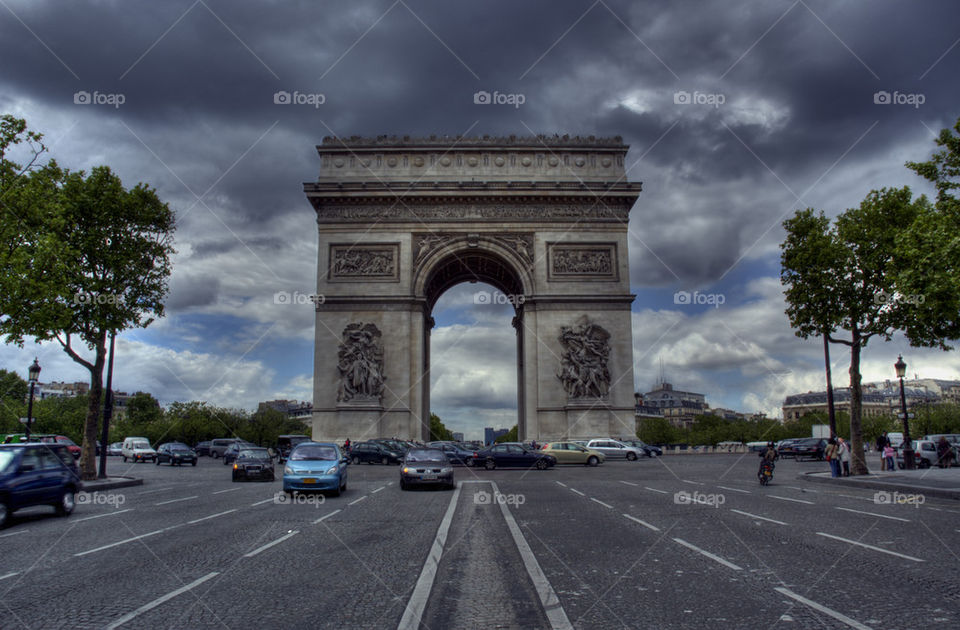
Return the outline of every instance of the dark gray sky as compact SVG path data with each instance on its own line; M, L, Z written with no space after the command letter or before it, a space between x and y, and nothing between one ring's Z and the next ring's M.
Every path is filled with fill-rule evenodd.
M621 135L630 146L630 178L645 185L630 218L636 386L646 392L659 377L659 358L675 387L703 392L712 405L776 414L786 393L822 388L820 346L794 338L786 319L778 275L782 220L799 207L818 207L832 215L857 204L872 188L907 185L929 191L902 163L930 156L934 133L960 117L960 7L955 0L563 2L383 2L93 1L0 0L0 111L23 117L45 135L54 157L71 170L107 163L131 186L142 180L155 187L178 214L177 249L168 316L150 329L121 336L116 381L120 389L152 391L163 402L193 399L249 408L265 398L311 398L313 321L310 309L278 308L271 298L276 291L312 292L317 258L312 211L300 187L317 175L316 145L327 135L532 134ZM475 435L486 425L512 426L515 420L514 342L507 311L472 304L473 287L459 287L441 300L434 340L434 407L450 424ZM912 374L957 378L960 363L954 354L913 349L899 339L869 347L863 365L866 380L890 378L897 353L903 353ZM20 372L39 354L46 380L74 380L85 376L57 347L0 348L0 364ZM675 291L724 296L720 308L674 304ZM473 104L478 90L523 95L521 106ZM274 103L279 91L322 96L322 105ZM837 347L835 373L843 381L846 358Z

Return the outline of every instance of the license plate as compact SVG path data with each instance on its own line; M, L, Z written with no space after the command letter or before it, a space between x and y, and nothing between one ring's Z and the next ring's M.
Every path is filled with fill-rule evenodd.
M304 484L314 484L317 482L316 478L304 478L303 481Z
M437 475L427 474L429 475L422 475L421 479L426 480L435 480L438 478Z

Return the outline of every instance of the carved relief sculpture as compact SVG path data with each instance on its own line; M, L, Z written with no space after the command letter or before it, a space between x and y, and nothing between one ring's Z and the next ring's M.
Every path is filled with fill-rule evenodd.
M603 398L608 395L610 384L610 376L608 365L610 350L609 342L610 334L602 327L596 324L588 323L585 319L583 324L571 327L563 326L558 338L563 348L560 368L557 375L570 399L595 398Z
M377 281L385 280L389 281L397 279L399 274L398 263L398 248L397 244L371 245L345 245L331 244L330 257L329 277L333 280L343 279Z
M340 381L337 397L338 402L379 402L382 395L385 381L381 337L379 329L373 324L351 323L343 330L343 340L339 347L338 358L338 367L340 374Z

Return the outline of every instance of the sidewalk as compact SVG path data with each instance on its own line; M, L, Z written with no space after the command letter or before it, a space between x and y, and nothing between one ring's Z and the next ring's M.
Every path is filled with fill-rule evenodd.
M802 474L797 478L811 482L829 484L840 487L855 487L899 492L907 494L923 494L928 496L955 499L960 500L960 467L942 469L934 467L922 470L900 470L893 472L881 472L868 475L832 478L829 470Z
M141 485L143 484L143 479L130 477L115 476L104 479L99 479L82 482L82 490L86 492L96 492Z

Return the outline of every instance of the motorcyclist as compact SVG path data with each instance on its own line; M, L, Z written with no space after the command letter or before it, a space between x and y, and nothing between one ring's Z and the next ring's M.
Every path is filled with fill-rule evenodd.
M759 470L758 471L758 476L762 475L763 469L765 465L769 465L772 472L775 467L775 461L780 457L773 441L770 441L764 450L760 452L761 461Z

